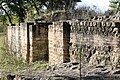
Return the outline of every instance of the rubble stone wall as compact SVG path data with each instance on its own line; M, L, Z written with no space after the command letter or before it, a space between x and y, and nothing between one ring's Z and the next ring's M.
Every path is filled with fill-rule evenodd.
M65 62L69 62L70 61L69 57L70 59L69 52L69 48L70 34L70 25L66 22L60 21L62 22L56 21L58 22L53 22L53 25L50 25L49 28L48 38L49 42L49 63L50 65L57 64Z
M120 49L120 35L120 22L118 21L101 21L97 20L93 21L86 21L72 20L70 21L59 21L52 23L54 24L49 27L48 39L49 41L49 63L52 64L56 64L66 62L66 60L67 60L73 63L77 63L81 60L83 64L89 63L88 64L92 66L96 66L100 65L103 66L107 65L111 65L114 67L119 67L120 55L119 47ZM80 57L81 55L81 59Z
M71 22L71 27L70 38L70 42L73 43L74 48L77 48L75 49L74 49L75 53L79 55L80 53L83 63L89 63L89 65L100 65L104 66L107 65L111 65L115 67L119 66L120 62L119 64L120 58L120 50L119 52L120 44L120 22L106 21L75 21Z
M35 61L44 60L48 60L48 24L43 23L39 23L37 24L32 27L31 26L32 30L30 31L31 33L30 32L31 38L29 39L33 39L31 41L30 47L31 45L30 49L31 47L30 60L31 61Z
M64 20L62 21L51 22L54 23L50 25L50 24L46 22L30 23L23 23L10 26L8 26L8 50L12 53L16 54L17 56L21 56L27 61L32 61L45 60L49 60L49 65L67 62L77 63L81 60L83 64L87 63L90 65L103 65L101 66L107 65L111 65L115 67L119 67L120 63L120 37L120 22L119 20L115 21L111 20L86 20Z
M7 33L7 37L8 49L9 53L11 53L19 57L23 57L26 62L31 62L41 60L48 60L48 23L41 22L36 24L32 22L28 23L24 23L16 24L8 26Z

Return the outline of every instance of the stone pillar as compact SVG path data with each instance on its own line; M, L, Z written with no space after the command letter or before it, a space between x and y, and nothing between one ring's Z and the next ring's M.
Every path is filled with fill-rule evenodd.
M28 28L27 23L21 23L20 26L21 40L21 50L22 56L24 59L24 60L28 62L29 60L28 46Z
M16 46L16 55L19 56L20 56L21 53L19 51L19 24L16 24L16 28L15 33L16 37L15 35L16 41L15 43L17 44L15 44Z
M10 49L12 54L16 54L16 33L15 35L16 31L16 26L14 25L12 26L11 27L11 40Z
M59 64L60 63L69 62L70 61L69 56L69 48L70 34L70 25L66 22L54 22L52 26L49 26L49 31L48 29L49 33L48 31L49 46L49 65Z
M11 31L11 27L13 26L9 25L7 28L7 47L9 52L11 52L11 47L10 49L11 45L11 34L12 36Z

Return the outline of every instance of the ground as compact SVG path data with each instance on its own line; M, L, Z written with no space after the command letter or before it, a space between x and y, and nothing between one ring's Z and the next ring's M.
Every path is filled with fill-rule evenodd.
M38 62L40 61L37 62L31 63L30 64L24 63L22 58L21 57L17 58L13 55L8 53L5 48L5 44L6 46L5 42L5 38L6 38L4 33L0 33L0 71L5 72L11 72L9 71L15 72L19 72L31 70L36 70L47 67L48 63L48 62L42 61Z

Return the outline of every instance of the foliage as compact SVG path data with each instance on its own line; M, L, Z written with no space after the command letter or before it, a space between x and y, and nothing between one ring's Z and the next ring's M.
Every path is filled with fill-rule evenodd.
M51 11L52 10L59 10L66 9L64 10L74 9L76 1L77 2L81 2L81 0L48 0L48 5L46 5L47 9Z
M120 11L120 0L110 0L110 5L109 5L111 12L116 13L119 11Z
M104 15L109 16L109 15L113 15L114 13L114 11L112 10L108 10L106 11L105 11Z
M102 15L104 14L100 12L100 9L99 12L96 10L89 7L83 6L75 10L74 14L74 18L78 19L76 18L83 19L88 19L94 16L101 15Z
M66 10L70 9L74 9L75 3L76 2L82 1L80 0L0 0L0 11L4 13L0 16L6 15L5 16L4 18L8 20L11 24L17 21L18 22L24 22L26 20L30 20L25 18L27 18L31 17L32 20L33 18L34 20L35 16L39 16L45 11L44 7L45 9L46 7L46 11L51 12L51 11L64 9Z

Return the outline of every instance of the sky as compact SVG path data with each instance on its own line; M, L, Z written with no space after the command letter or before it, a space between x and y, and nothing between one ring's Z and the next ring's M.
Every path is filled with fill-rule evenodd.
M102 11L104 12L104 11L108 10L109 2L109 0L82 0L82 2L78 3L78 6L82 6L80 5L84 6L88 6L93 7L93 5L94 5Z

